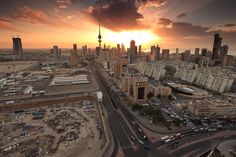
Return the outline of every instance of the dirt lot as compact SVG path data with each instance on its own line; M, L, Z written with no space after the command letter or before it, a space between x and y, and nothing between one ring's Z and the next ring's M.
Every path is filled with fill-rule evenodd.
M18 110L12 113L0 113L0 156L9 157L34 157L39 156L62 157L92 157L101 155L102 151L101 150L105 142L98 110L96 102L86 101L81 102L76 102L65 104L59 104L51 106L31 109L32 110Z

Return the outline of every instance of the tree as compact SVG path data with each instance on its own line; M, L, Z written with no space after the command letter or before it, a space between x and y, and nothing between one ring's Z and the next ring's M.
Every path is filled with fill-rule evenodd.
M152 92L149 92L147 96L148 99L152 98L154 96Z
M133 106L132 104L131 110L134 111L141 111L143 108L144 107L138 104L134 104Z
M173 122L175 126L179 127L181 124L182 123L181 120L177 119L176 118Z

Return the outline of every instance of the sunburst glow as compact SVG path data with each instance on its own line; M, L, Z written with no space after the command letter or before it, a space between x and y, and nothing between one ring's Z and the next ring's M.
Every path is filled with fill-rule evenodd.
M161 40L161 38L153 33L149 31L124 31L122 32L112 32L108 34L108 39L110 42L117 43L123 43L127 48L130 44L131 39L136 41L136 45L146 45Z

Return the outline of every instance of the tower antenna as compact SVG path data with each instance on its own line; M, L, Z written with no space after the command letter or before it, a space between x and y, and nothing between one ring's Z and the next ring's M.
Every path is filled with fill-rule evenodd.
M99 32L98 36L99 48L99 52L101 49L102 36L101 33L101 18L100 5L100 1L97 1L98 7L100 8L98 8L99 10L98 14L100 14L98 16L99 20L98 18L99 22Z

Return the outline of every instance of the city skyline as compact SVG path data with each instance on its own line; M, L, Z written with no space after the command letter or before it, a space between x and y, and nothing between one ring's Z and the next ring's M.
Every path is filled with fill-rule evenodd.
M161 48L176 49L174 48L187 49L194 49L195 47L212 49L213 34L216 32L220 33L223 39L223 43L229 45L229 54L236 54L236 37L236 29L235 25L236 21L233 6L235 6L235 1L231 0L227 0L223 2L219 0L207 0L196 3L196 1L172 0L168 1L162 0L153 1L153 0L144 1L140 0L104 1L98 4L93 1L60 0L40 2L36 1L29 2L24 0L20 1L15 0L15 3L8 3L5 0L1 1L0 32L3 36L0 40L1 48L12 48L11 37L19 35L23 39L23 48L48 48L54 45L58 45L63 48L69 48L73 42L82 45L87 45L94 48L97 46L98 19L97 16L101 12L101 20L103 43L114 46L119 43L124 43L127 48L131 40L135 40L138 45L143 45L142 49L149 49L151 45L159 44ZM100 10L97 6L101 5Z

